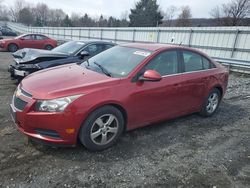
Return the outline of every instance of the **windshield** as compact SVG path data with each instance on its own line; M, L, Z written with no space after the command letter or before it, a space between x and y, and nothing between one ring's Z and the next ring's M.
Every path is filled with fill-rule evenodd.
M68 42L67 42L53 49L52 51L56 52L65 53L72 55L73 55L81 49L85 44L84 42L72 41Z
M23 34L21 35L20 35L16 37L15 38L15 39L19 39L27 34Z
M104 71L109 73L112 77L120 78L125 77L141 62L148 56L152 53L151 52L146 50L143 50L135 48L124 47L120 46L116 46L101 53L89 59L89 60L82 63L82 66L84 66L98 72L104 72L103 69Z

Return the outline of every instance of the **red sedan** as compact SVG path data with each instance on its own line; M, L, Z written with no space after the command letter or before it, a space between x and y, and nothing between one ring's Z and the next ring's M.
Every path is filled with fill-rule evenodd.
M94 151L106 149L115 143L123 131L129 130L192 113L198 112L203 116L210 116L215 113L226 90L228 79L228 70L215 62L203 53L186 47L157 44L128 44L114 47L91 58L81 64L67 65L38 72L31 75L22 81L14 94L11 106L13 118L19 130L34 140L61 145L75 145L79 137L80 142L89 149Z
M18 50L18 49L27 48L33 48L50 50L57 46L57 41L48 37L44 35L38 34L23 34L25 35L21 35L15 38L10 39L6 39L0 40L0 50L14 52Z

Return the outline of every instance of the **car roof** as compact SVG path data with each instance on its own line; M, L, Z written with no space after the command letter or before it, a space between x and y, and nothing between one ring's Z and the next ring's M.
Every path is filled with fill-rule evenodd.
M120 46L128 47L132 48L136 48L150 51L154 51L170 49L179 49L192 51L203 55L207 57L209 57L206 54L201 51L200 50L185 46L179 45L164 44L160 43L127 43L125 44L121 44Z
M78 42L82 42L86 44L89 44L98 43L108 44L117 45L113 42L107 41L95 40L89 40L85 41L76 41Z
M126 47L137 48L142 49L150 51L156 51L163 48L169 48L174 46L172 45L167 44L153 43L125 43L127 44L122 44L120 45Z

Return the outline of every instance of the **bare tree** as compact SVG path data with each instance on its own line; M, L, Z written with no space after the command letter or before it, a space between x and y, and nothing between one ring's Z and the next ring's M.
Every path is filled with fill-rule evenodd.
M27 25L31 25L33 23L34 19L33 14L32 16L31 8L27 7L25 9L24 7L21 11L20 9L19 16L19 20L20 22L25 24Z
M38 3L36 6L36 18L40 20L41 24L41 26L45 26L47 24L49 12L49 9L47 5L43 3Z
M178 16L177 22L177 26L188 27L186 26L191 26L191 20L190 20L192 17L191 10L189 6L188 5L186 6L182 6L181 8L181 12Z
M250 0L231 0L231 2L227 4L223 4L219 7L215 7L211 12L211 16L215 18L218 22L219 20L220 25L233 26L241 25L244 18L249 17L250 15Z
M164 14L165 26L171 27L173 22L173 18L174 18L178 9L177 7L172 5L173 6L169 6Z
M63 19L65 18L66 14L64 13L62 9L55 9L54 11L53 9L54 15L54 21L56 25L56 26L60 26Z
M3 4L4 0L0 0L0 19L1 21L5 21L9 20L8 16L8 12L6 6Z
M16 0L13 6L9 8L9 13L11 17L11 20L15 22L17 22L19 18L19 15L20 11L28 4L24 1L26 0Z
M219 6L214 7L210 12L210 15L215 19L216 23L216 25L220 25L218 26L222 25L223 21L222 20L221 11Z
M78 13L72 13L71 15L71 19L73 26L78 27L82 26L81 25L81 20L80 22L81 15Z

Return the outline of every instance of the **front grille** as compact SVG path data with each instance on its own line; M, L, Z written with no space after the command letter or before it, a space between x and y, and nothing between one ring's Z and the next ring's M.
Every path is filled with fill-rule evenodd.
M51 137L54 138L59 139L60 137L58 133L59 132L53 131L55 130L41 129L35 129L35 131L39 134L43 136Z
M27 104L28 103L19 98L15 96L14 99L14 104L15 108L18 108L16 109L23 111L21 110L25 110L24 109Z

